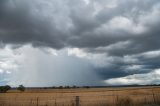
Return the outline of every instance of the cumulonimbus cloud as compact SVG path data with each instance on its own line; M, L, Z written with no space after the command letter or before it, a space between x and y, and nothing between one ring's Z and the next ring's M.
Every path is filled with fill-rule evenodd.
M101 64L101 65L94 62L93 70L101 77L101 80L105 80L111 78L125 77L126 76L137 73L140 74L145 73L149 73L155 69L159 68L159 59L160 41L159 43L160 35L159 37L160 29L160 0L111 0L77 0L79 1L71 0L30 0L0 0L0 47L2 48L8 45L12 45L12 47L20 47L27 44L31 44L33 47L44 48L52 48L58 50L66 48L78 48L78 50L83 51L83 56L79 57L91 62L100 59L98 58L103 58Z

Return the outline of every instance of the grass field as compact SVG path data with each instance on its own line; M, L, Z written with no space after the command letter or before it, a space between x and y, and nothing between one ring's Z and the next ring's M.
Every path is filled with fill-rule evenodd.
M9 92L5 93L0 93L0 106L76 106L76 102L78 103L79 101L79 106L160 106L160 87L128 87L120 88L91 88L87 89L87 88L67 89L28 89L27 88L25 92L20 92L16 90L10 90ZM76 96L78 96L78 97L76 101Z

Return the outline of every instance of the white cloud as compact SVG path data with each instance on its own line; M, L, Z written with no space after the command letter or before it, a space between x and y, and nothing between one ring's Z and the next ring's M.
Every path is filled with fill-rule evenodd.
M6 74L11 74L11 71L6 71Z
M81 58L86 57L88 54L83 51L82 49L76 48L68 48L68 56L70 56L74 55Z
M15 71L18 67L19 58L21 58L21 54L15 54L15 51L11 49L11 48L9 45L4 48L0 49L1 52L0 57L0 69L4 70L3 71L7 73L10 72Z
M90 0L82 0L87 4L91 3L90 2Z
M1 68L0 70L0 74L2 74L4 72Z
M117 30L117 31L120 30L127 31L131 33L138 34L144 33L146 30L146 28L140 24L137 24L135 23L130 19L126 17L119 16L117 17L116 17L111 20L110 21L108 25L110 28L110 29Z
M125 71L133 71L140 70L145 66L141 65L138 65L134 64L132 65L128 65L124 67L123 67Z
M113 57L106 57L108 56L104 53L95 53L97 54L89 53L87 52L82 49L78 48L69 48L68 51L68 56L75 56L79 58L81 58L90 63L93 64L94 67L106 67L110 65L110 61L114 60L113 59Z
M125 49L129 46L131 46L129 45L133 43L130 41L121 41L116 43L115 43L105 47L99 47L94 50L99 51L103 51L101 52L105 51L108 52L106 51L115 50L120 50Z
M147 58L153 58L160 57L160 50L155 50L157 51L150 51L140 54L146 57Z

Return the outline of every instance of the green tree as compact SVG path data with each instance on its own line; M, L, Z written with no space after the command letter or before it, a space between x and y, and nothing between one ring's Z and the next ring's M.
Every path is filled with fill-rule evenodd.
M20 86L16 89L22 92L26 91L25 90L25 87L22 85L18 85Z
M4 85L6 86L0 86L0 93L5 93L12 88L8 85Z

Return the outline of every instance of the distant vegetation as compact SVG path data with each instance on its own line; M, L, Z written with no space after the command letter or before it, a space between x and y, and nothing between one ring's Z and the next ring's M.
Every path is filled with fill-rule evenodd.
M12 88L8 85L4 86L0 86L0 93L5 93Z
M0 86L0 93L5 93L12 88L10 87L12 86L6 85L4 86ZM25 87L23 85L19 85L17 88L17 90L21 91L21 92L25 91Z
M20 86L16 89L22 92L26 91L25 90L25 87L22 85L18 85Z
M70 89L83 88L92 88L89 86L80 86L82 87L74 85L72 86L59 86L47 87L43 87L39 89Z

